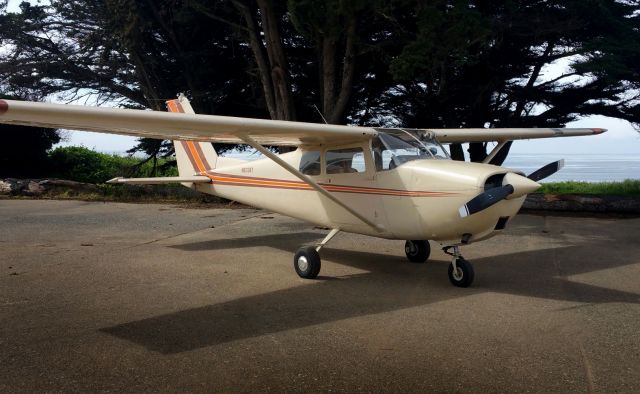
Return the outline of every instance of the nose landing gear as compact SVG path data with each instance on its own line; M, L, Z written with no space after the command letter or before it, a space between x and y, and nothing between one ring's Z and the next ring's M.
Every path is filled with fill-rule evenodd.
M468 287L473 283L474 277L474 270L472 264L463 258L460 253L458 246L449 246L442 249L445 253L452 256L452 261L448 269L448 274L450 282L455 286L460 287ZM453 252L448 251L453 248Z

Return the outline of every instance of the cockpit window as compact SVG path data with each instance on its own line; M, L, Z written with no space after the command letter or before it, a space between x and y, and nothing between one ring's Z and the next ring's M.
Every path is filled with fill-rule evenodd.
M377 137L373 140L372 144L374 160L377 171L389 170L413 160L424 159L448 159L449 157L447 153L437 141L431 138L426 133L412 132L399 129L395 130L390 130L380 131Z
M303 174L315 176L320 175L321 168L320 155L320 151L305 151L302 156L299 168Z

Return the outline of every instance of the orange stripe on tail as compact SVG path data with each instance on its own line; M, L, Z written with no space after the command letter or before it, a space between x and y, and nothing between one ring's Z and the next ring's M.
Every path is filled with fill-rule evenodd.
M211 169L199 144L192 141L181 141L184 148L188 156L191 163L196 171L203 173ZM179 113L185 113L184 109L179 101L175 99L166 102L170 112Z

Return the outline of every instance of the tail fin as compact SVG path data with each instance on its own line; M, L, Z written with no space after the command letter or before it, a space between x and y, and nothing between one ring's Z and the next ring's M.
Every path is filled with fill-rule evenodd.
M179 175L182 176L192 176L196 174L202 174L215 168L218 158L218 156L214 149L212 144L208 142L200 142L175 140L174 144ZM182 93L177 99L166 101L169 112L175 112L193 114L195 113L191 106L189 101Z

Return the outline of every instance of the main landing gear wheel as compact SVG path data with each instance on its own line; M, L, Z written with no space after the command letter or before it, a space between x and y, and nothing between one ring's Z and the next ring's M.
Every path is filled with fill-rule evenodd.
M430 245L428 241L420 240L407 240L405 244L405 253L409 261L416 263L423 263L427 261L430 255L431 250Z
M317 252L315 247L301 247L296 253L294 257L294 267L297 273L301 278L310 279L316 278L320 271L321 267L321 260L318 252Z
M474 270L472 264L467 261L461 257L456 257L449 266L448 270L448 274L450 282L455 286L464 288L469 287L472 283L474 279Z
M333 228L321 242L316 246L311 246L301 247L296 253L294 257L294 267L297 274L302 278L309 279L313 279L317 277L321 268L321 260L319 254L320 249L328 243L334 236L338 234L340 230L337 228Z

